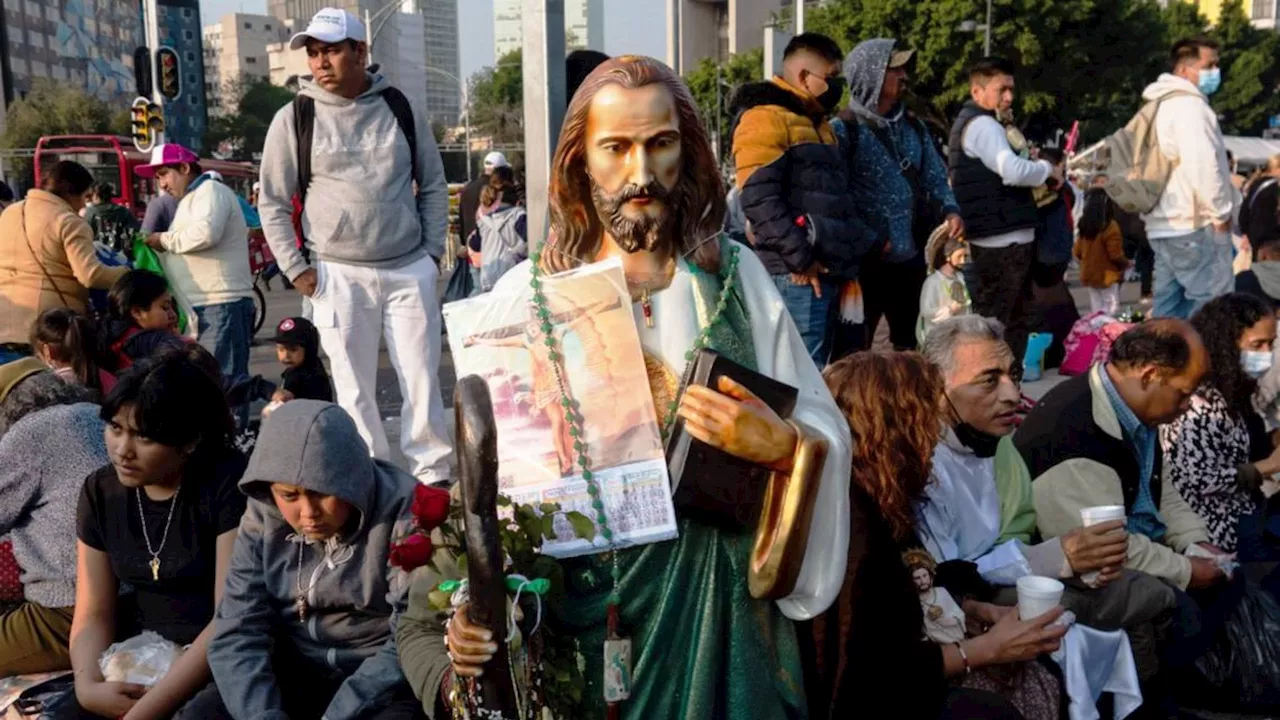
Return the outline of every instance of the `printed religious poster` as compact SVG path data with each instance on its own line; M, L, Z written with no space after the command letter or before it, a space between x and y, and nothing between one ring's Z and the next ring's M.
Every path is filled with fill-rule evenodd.
M595 519L587 484L581 474L573 428L566 418L566 400L579 409L582 418L585 450L595 480L601 484L606 513L619 547L669 540L677 535L666 462L645 362L620 261L613 259L542 279L542 289L550 315L554 351L532 301L533 289L527 284L512 286L509 294L490 293L443 306L453 360L460 376L477 374L488 382L498 433L500 491L516 502L527 504L556 503L565 511L575 510ZM610 546L598 533L593 543L576 537L567 521L560 517L555 527L559 540L546 542L542 551L560 558L604 551Z

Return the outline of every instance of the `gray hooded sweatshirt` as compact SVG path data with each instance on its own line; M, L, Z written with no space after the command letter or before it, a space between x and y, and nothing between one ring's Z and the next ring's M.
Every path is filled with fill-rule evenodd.
M441 157L424 109L414 107L418 164L422 184L415 200L410 146L382 94L390 85L381 75L369 75L370 88L353 100L325 91L307 77L300 82L300 93L316 100L312 148L312 176L302 216L302 229L309 248L319 259L329 262L382 268L401 268L429 255L438 259L444 252L448 223L448 193ZM292 102L278 110L266 135L261 166L259 206L262 228L282 272L292 280L309 267L298 247L292 219L292 199L297 192L297 139Z
M398 616L406 607L409 584L408 574L388 564L391 541L408 532L416 480L388 463L372 460L350 417L336 404L296 399L276 410L263 424L256 447L238 487L250 498L239 530L207 657L226 709L238 720L285 720L282 701L272 670L272 650L286 642L319 673L347 677L325 712L324 720L350 720L386 704L397 691L408 689L400 667L393 634ZM340 498L354 507L345 534L325 541L308 542L298 535L279 512L269 492L272 482L286 483ZM301 587L309 608L306 622L299 621L295 601Z

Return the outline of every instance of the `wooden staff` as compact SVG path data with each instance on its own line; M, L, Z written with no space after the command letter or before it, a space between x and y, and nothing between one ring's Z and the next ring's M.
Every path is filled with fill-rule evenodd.
M492 632L498 650L486 665L475 698L478 718L518 720L518 704L513 683L507 644L507 600L499 521L497 515L498 478L497 431L487 382L478 376L470 375L459 380L455 388L456 452L460 479L467 551L468 569L469 618L471 622Z

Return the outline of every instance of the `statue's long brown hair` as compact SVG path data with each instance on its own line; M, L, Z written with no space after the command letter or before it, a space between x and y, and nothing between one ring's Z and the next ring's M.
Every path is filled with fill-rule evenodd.
M914 352L863 352L851 355L830 366L824 374L826 383L850 425L853 441L853 460L852 483L872 497L898 541L908 540L915 528L914 505L922 498L932 470L932 455L941 435L939 403L945 385L938 369Z
M572 99L567 111L553 163L550 191L551 236L541 258L541 265L546 272L560 272L596 258L603 240L603 228L595 212L586 165L586 135L587 117L594 97L605 86L615 84L627 89L636 89L653 84L661 84L671 93L677 110L682 147L682 166L677 189L680 198L673 208L675 219L672 231L680 254L692 252L690 260L705 271L718 272L720 262L719 244L714 240L702 242L721 231L726 207L723 186L717 163L693 98L681 79L667 66L651 58L639 56L621 56L605 62L589 75Z

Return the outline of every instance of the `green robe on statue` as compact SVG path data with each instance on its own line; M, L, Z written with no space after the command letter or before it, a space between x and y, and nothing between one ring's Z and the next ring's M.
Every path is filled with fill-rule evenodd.
M793 623L783 615L775 602L752 599L747 583L752 533L732 533L681 518L678 539L620 551L620 634L632 640L633 684L631 698L621 704L625 720L802 720L807 717L799 650ZM551 610L556 623L576 635L586 662L583 718L604 718L602 653L606 630L606 606L611 587L611 558L606 554L565 561L567 598ZM673 342L670 347L690 348L695 334L707 325L722 291L722 279L682 262L671 288L653 297L657 321L651 333L673 332L690 335L688 342ZM708 347L746 367L758 368L752 341L752 323L739 279L721 321L714 326ZM687 330L663 318L682 309L694 308ZM683 351L677 351L681 365L672 368L678 377L683 374ZM641 322L642 343L647 333ZM744 256L751 252L738 246Z

